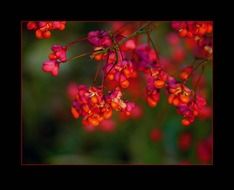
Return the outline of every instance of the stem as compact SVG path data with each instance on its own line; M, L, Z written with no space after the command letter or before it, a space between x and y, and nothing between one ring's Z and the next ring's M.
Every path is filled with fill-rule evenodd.
M67 48L77 43L78 42L82 41L87 39L87 35L86 37L79 38L71 42L66 45Z
M199 84L203 73L205 68L203 63L202 67L202 71L196 83L194 88L194 92L196 92L196 90Z
M66 60L66 62L70 62L75 59L88 55L92 54L90 52L88 53L84 53L70 58Z
M153 48L156 54L156 56L159 60L159 57L157 49L155 44L150 36L150 34L151 33L147 32L147 36L149 41L150 41Z
M134 32L125 38L118 42L118 45L117 45L116 43L114 46L112 46L107 48L103 50L98 51L94 54L100 54L107 53L108 51L116 49L117 47L119 44L119 46L123 44L130 39L135 37L135 36L148 32L144 30L149 24L151 24L150 22L145 24L144 25Z
M189 75L188 78L184 81L184 85L192 75L194 72L195 71L200 67L198 66L200 66L204 63L208 61L209 60L205 59L203 60L195 66L193 66L193 70L192 71ZM197 60L196 58L193 62L193 65Z

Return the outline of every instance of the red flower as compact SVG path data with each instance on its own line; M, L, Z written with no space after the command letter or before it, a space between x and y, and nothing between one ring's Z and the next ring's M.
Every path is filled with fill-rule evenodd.
M160 129L159 128L155 128L151 130L150 134L150 138L153 142L157 142L161 140L162 138L162 133Z

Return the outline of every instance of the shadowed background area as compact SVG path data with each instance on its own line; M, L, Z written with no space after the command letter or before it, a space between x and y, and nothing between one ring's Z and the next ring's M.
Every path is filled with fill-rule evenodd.
M93 131L85 129L81 123L81 119L75 120L70 113L71 100L68 95L69 84L71 88L73 83L81 84L92 85L93 81L99 62L95 62L87 56L61 65L58 77L53 77L49 74L42 71L41 67L43 62L48 59L51 46L55 44L59 44L64 45L82 36L86 36L89 31L110 29L115 25L121 24L123 22L84 22L68 21L64 31L52 31L52 38L39 40L35 38L34 32L27 30L25 22L22 22L22 108L22 121L23 135L22 139L23 155L23 164L87 164L212 164L212 159L213 151L207 145L210 141L213 146L212 121L212 113L202 119L197 119L190 127L185 127L181 125L181 117L173 106L169 105L164 90L161 91L161 99L156 108L150 108L144 100L144 97L138 98L137 102L141 109L138 117L126 120L119 118L118 113L113 115L114 124L109 124L107 128ZM175 32L171 29L169 22L160 22L160 25L152 32L151 37L155 42L163 60L169 62L173 67L175 64L177 69L190 64L193 60L193 56L185 40L178 37ZM212 62L208 61L203 72L201 83L205 85L203 90L206 95L209 108L212 112ZM68 57L92 51L92 46L85 41L82 41L71 47L68 52ZM134 81L131 87L135 93L143 91ZM147 39L143 36L141 41L147 43Z

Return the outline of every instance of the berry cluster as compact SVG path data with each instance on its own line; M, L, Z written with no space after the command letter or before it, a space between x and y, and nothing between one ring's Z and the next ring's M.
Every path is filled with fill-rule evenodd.
M30 30L34 30L35 32L35 36L39 39L46 39L51 37L51 31L54 30L64 30L66 25L66 21L31 21L27 23L27 29Z
M173 77L169 77L167 88L169 94L168 99L168 103L176 107L179 114L183 115L182 123L184 126L188 126L192 123L194 122L196 116L198 116L200 111L206 105L206 101L204 97L201 96L196 94L190 89L182 83L177 82Z
M83 117L82 122L85 126L97 126L104 120L105 120L109 119L112 115L113 110L118 111L124 112L126 115L130 115L132 110L134 107L134 103L122 100L122 94L119 88L115 88L113 91L109 91L106 96L105 94L104 96L101 86L100 88L94 87L88 87L84 85L80 85L78 86L77 87L77 93L72 105L71 110L73 117L77 119L80 115L81 116Z
M173 22L172 23L172 28L178 31L179 35L182 37L188 37L190 38L198 36L201 37L207 34L208 34L212 33L213 29L213 27L212 22L196 21L175 21Z
M158 53L156 49L151 48L150 44L142 44L135 38L129 39L121 34L113 34L102 30L88 32L87 41L92 45L93 49L91 57L98 61L105 62L102 68L103 80L116 83L116 85L111 87L106 95L104 92L104 81L102 81L102 85L98 87L88 87L84 85L79 85L73 84L70 92L73 101L71 111L74 118L83 117L82 122L85 126L90 126L94 127L99 126L104 121L110 119L114 110L119 111L129 119L136 106L134 103L122 100L123 89L129 89L131 79L139 80L142 75L146 82L145 92L147 102L150 107L155 107L158 103L160 99L160 90L165 88L168 99L168 103L176 107L178 113L183 116L182 123L185 127L192 124L197 116L205 110L206 102L204 97L197 94L185 85L185 83L194 71L194 66L185 67L181 72L179 76L182 82L178 81L170 74L166 71L163 64L163 60L159 59ZM181 33L186 31L186 35L179 35L184 37L195 38L199 37L203 42L200 46L208 43L207 34L212 33L212 24L209 22L173 22L172 27ZM42 66L42 70L49 73L53 76L57 76L59 71L60 64L67 61L66 53L69 45L65 46L57 45L51 47L52 52L49 56L49 60L45 61ZM178 44L178 40L175 36L171 36L170 40L174 44ZM138 111L136 115L140 113L138 108Z
M49 60L45 61L42 66L42 70L45 72L49 72L52 76L57 76L59 71L59 68L60 64L66 62L67 58L66 56L67 48L66 46L57 45L53 45L51 48L51 49L53 52L49 54Z
M103 68L104 73L106 74L106 78L111 81L113 80L119 84L122 88L128 88L130 83L129 84L129 79L131 78L135 78L137 77L137 73L134 67L132 62L129 60L122 60L119 56L119 60L120 61L116 62L116 58L115 53L111 53L107 56L109 56L108 60L106 64Z
M188 22L182 21L176 21L171 23L172 27L172 28L178 31L179 35L182 37L192 38L196 43L197 45L197 47L195 51L196 56L201 57L208 57L212 55L213 53L213 43L212 38L213 26L212 22L196 21L186 21Z

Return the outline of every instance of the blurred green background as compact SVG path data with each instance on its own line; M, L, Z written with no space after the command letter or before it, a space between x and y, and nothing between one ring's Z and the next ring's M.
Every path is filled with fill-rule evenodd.
M132 119L122 122L117 121L116 130L108 133L99 131L91 132L86 132L82 126L80 119L74 120L70 113L70 108L71 102L67 95L67 87L70 82L74 82L81 84L91 85L97 68L97 63L86 57L75 60L70 63L61 65L59 75L54 77L47 73L42 72L41 67L50 52L50 47L54 44L60 44L64 45L74 40L79 37L84 36L91 30L107 29L111 28L111 22L82 22L68 21L64 31L52 31L52 37L49 39L39 40L35 38L34 32L26 29L26 23L22 22L22 104L23 152L23 164L179 164L184 161L193 164L200 164L196 151L197 144L202 140L212 136L212 118L201 120L197 119L194 124L189 127L183 127L181 124L181 117L173 106L168 105L164 92L161 92L161 100L156 108L151 108L143 101L139 103L142 107L143 115L140 119ZM173 32L168 22L163 22L151 35L153 39L156 43L161 56L170 57L172 49L166 40L168 33ZM212 67L211 63L206 66L204 73L208 105L212 106ZM179 135L184 132L188 132L192 134L192 142L188 151L181 151L178 145L178 141ZM68 57L93 50L86 42L81 42L69 49ZM151 130L159 127L163 138L155 143L150 137ZM191 63L193 56L188 50L183 65ZM181 39L181 46L184 47L184 41Z

